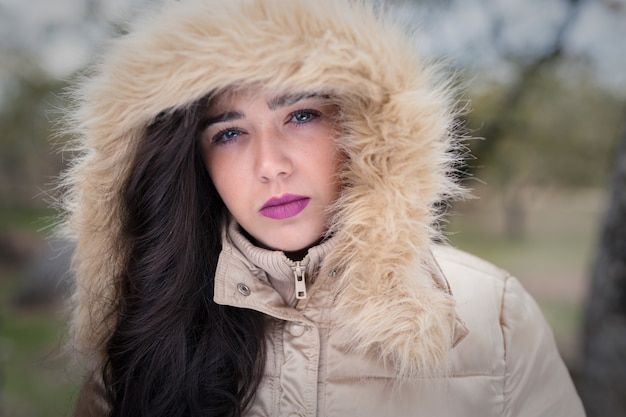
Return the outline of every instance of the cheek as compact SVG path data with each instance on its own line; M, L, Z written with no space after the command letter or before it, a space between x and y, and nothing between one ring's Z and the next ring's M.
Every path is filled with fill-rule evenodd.
M229 178L232 178L232 174L229 170L230 163L228 164L224 157L215 152L210 152L206 150L203 150L203 159L208 173L213 183L221 198L226 202L226 196L224 195L224 191L230 189Z
M232 185L233 178L231 174L228 170L228 165L222 164L211 163L208 168L209 175L215 187L222 198L222 199L226 200L226 196L224 195L227 190L231 189Z
M331 155L328 160L328 173L330 177L331 186L330 184L331 191L333 195L333 201L338 197L341 191L342 187L341 176L341 172L343 168L346 161L346 157L344 153L336 146L335 142L332 142Z
M221 155L213 155L206 159L207 169L214 186L230 213L234 215L241 212L241 210L245 210L249 203L247 199L248 193L243 190L249 190L249 185L246 181L246 176L241 162L235 161Z
M337 177L341 166L343 158L335 143L331 138L324 142L324 146L320 148L316 155L317 165L323 169L325 174L330 176Z

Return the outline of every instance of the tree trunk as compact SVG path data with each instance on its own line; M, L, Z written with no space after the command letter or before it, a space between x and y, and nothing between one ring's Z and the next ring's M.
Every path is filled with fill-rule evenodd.
M587 303L583 347L583 360L581 372L580 392L589 417L609 417L626 416L626 114L625 114L611 185L611 194L608 208L601 233L597 256L593 270L592 281Z

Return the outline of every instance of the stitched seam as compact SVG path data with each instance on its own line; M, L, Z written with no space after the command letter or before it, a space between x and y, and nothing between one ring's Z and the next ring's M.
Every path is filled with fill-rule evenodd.
M498 273L503 274L509 275L508 272L496 266L491 264L487 268L479 267L475 264L471 262L465 262L464 260L460 260L455 257L451 257L446 254L438 254L438 256L435 256L435 259L441 259L453 264L465 267L471 270L484 273L490 276L498 276Z
M279 415L280 413L280 409L282 393L281 376L284 359L283 334L285 330L285 321L280 321L276 320L274 327L274 354L276 377L274 380L273 393L274 393L275 409Z
M319 392L318 405L318 413L324 416L327 412L326 407L326 400L328 384L327 385L328 375L328 361L329 351L330 325L330 306L323 305L320 317L319 330L320 335L324 333L324 341L320 336L320 348L319 355L320 353L319 363L321 364L323 359L323 366L318 366L318 384L322 383L322 388ZM323 349L321 345L323 343L325 345ZM323 351L324 357L320 357Z
M506 290L510 276L506 276L503 287L501 299L500 314L499 321L502 334L503 346L504 372L502 380L502 394L503 398L502 405L502 413L504 417L507 407L506 383L508 376L508 348L506 336L504 328L505 328L504 314Z
M428 380L443 379L447 380L457 378L487 377L488 378L497 378L500 376L486 373L472 373L470 374L465 374L448 376L438 377L430 377L426 376L422 377L417 377L409 379L414 381L421 380ZM327 380L329 382L348 382L353 381L376 380L395 380L399 378L388 376L355 376L353 377L349 376L344 377L334 377ZM404 378L403 381L407 381Z

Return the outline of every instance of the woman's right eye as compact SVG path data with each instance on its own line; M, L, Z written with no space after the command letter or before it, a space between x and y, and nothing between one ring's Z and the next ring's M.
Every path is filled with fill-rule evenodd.
M233 128L229 128L218 131L212 138L211 142L220 145L230 143L243 133L241 130Z

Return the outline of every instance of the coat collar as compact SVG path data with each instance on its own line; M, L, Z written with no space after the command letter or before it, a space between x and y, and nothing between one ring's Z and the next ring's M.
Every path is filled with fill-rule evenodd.
M266 277L270 269L272 274L287 274L291 273L280 264L285 264L284 253L273 251L269 251L255 247L239 233L223 233L223 247L216 270L214 299L216 303L235 307L252 309L282 320L293 321L303 321L302 312L287 303ZM424 324L427 328L443 323L450 331L443 351L448 351L459 343L468 333L466 326L456 313L445 308L441 308L434 312L423 312L427 317L423 320L418 316L413 316L410 303L402 321L379 320L396 309L394 300L403 295L391 292L382 294L371 294L376 300L376 312L371 312L379 317L375 324L367 321L359 324L358 332L375 334L380 321L387 328L405 329L411 322L432 321ZM420 305L424 306L436 306L438 299L450 300L452 296L448 281L433 255L429 250L430 263L433 267L430 277L430 295L434 299L420 297ZM403 352L397 350L402 344L393 337L388 346L384 342L374 345L369 343L349 345L352 350L362 351L374 348L383 356L396 362L400 369L407 364L398 363ZM412 376L425 373L432 374L438 372L430 363L428 367L413 368ZM262 251L262 262L253 262L249 256L252 251ZM344 281L350 277L337 276L333 277L340 290ZM422 356L430 353L426 351L416 352L412 360L421 360ZM408 342L412 334L404 331L399 336ZM354 336L346 332L346 341L354 340ZM440 339L436 338L430 343L440 343ZM334 241L325 245L332 248ZM357 303L358 299L351 302Z
M322 262L326 255L331 252L335 245L335 240L331 237L310 248L304 258L299 261L294 261L288 258L282 251L269 250L254 245L242 231L239 225L231 219L227 228L227 232L223 239L246 260L251 271L256 271L255 275L270 283L274 289L280 293L287 305L295 306L297 299L296 295L295 274L296 270L300 272L303 280L309 286L314 282Z

